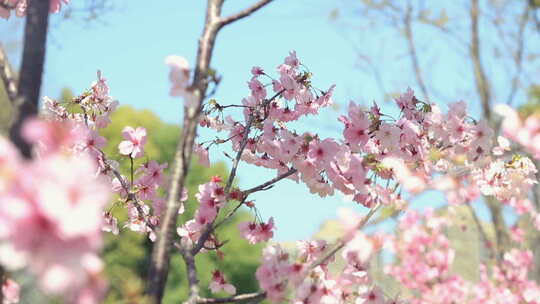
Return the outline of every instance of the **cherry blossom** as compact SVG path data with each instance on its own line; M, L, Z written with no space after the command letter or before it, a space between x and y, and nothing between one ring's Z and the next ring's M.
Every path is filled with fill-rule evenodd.
M14 304L19 302L20 292L20 287L18 283L11 279L5 279L3 282L2 287L3 303L1 304Z
M212 274L212 279L210 284L209 285L210 290L214 293L218 293L222 290L229 294L235 294L236 292L236 288L232 285L226 282L226 281L222 273L218 270L214 270Z
M141 156L145 153L143 149L146 141L146 129L142 127L138 127L135 129L129 126L127 126L123 129L122 134L125 140L120 142L118 147L120 154L129 156L132 158L136 158Z

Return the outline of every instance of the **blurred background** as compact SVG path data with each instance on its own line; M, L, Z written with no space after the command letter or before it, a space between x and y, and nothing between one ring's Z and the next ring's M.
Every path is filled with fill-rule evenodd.
M474 118L488 117L496 120L490 110L495 104L506 103L519 108L523 115L536 115L540 105L539 66L540 44L540 0L459 0L455 1L385 0L298 0L294 1L277 0L249 17L227 27L219 34L211 65L223 78L214 97L221 104L239 103L249 92L247 84L252 66L262 66L269 75L291 50L295 50L301 62L314 74L313 83L323 90L336 83L334 106L315 118L306 119L294 126L300 131L316 131L323 137L339 137L343 129L337 119L351 100L367 106L376 101L385 112L396 113L392 99L411 86L419 99L440 104L443 110L448 103L463 100L467 102ZM121 105L112 118L113 123L102 132L109 142L107 153L115 156L123 125L142 126L148 128L149 140L146 149L149 158L168 163L172 159L182 119L182 101L169 96L168 70L163 59L170 54L185 56L192 64L195 59L197 43L204 21L205 1L74 0L58 14L51 15L42 96L67 100L89 88L99 68L111 87L111 94ZM297 240L317 237L332 240L341 234L334 220L337 208L348 207L362 213L367 211L339 195L323 199L311 194L306 188L291 181L284 181L271 190L255 195L255 202L264 220L273 215L277 226L275 241L288 244ZM111 289L106 303L145 303L142 294L151 245L144 237L126 230L118 237L108 235L104 252ZM217 267L224 271L240 292L256 291L258 287L253 275L258 263L262 246L251 246L239 238L235 225L254 216L245 210L226 226L223 238L232 240L224 250L226 259L220 260L213 254L202 255L198 261L202 285L207 286L213 269ZM448 233L458 252L454 268L466 278L473 280L478 277L477 264L485 257L471 210L459 207L456 212L456 230ZM470 205L490 238L503 237L512 226L527 230L527 241L539 260L540 237L511 211L482 200ZM0 40L16 70L20 64L24 19L12 18L0 23ZM189 181L190 198L197 191L196 186L214 175L227 175L229 165L222 149L210 150L211 165L210 169L194 165ZM182 263L176 256L168 283L165 302L172 303L187 292ZM240 168L238 186L248 188L274 177L275 173L243 164ZM447 212L445 197L429 192L411 199L412 208L438 207L440 212ZM384 209L369 230L392 231L398 213ZM24 285L23 303L46 303L35 290L30 277L21 273L19 279ZM0 85L0 131L6 133L11 112L4 88ZM380 263L374 263L373 272L394 295L400 288L381 272ZM254 0L238 0L225 2L225 15L249 6ZM200 140L214 138L210 132L202 130ZM533 275L540 280L540 269L535 269ZM540 201L535 195L534 202L538 209Z

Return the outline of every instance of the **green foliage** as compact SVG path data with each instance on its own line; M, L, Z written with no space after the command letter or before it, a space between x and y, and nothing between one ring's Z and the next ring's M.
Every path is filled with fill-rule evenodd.
M518 108L519 113L523 117L527 117L531 115L540 115L540 85L532 85L528 90L528 102Z
M103 256L105 260L110 289L106 303L149 303L143 296L152 244L145 236L123 229L118 236L107 234ZM214 252L206 252L197 256L196 261L200 281L201 295L210 296L207 286L210 282L212 270L219 268L236 287L238 292L253 292L259 290L254 275L260 259L262 246L253 246L241 239L236 227L240 221L250 220L248 212L240 212L218 230L218 237L221 242L229 240L222 248L224 255L223 259L218 258ZM141 126L147 128L148 140L145 146L146 159L153 159L160 163L167 162L171 166L180 130L178 126L162 122L155 114L148 110L136 110L128 106L121 106L111 116L111 124L100 133L108 139L108 145L104 150L108 156L120 162L120 167L123 174L128 174L130 165L128 159L119 155L117 147L122 139L121 130L126 126L136 127ZM192 162L187 181L189 198L186 204L186 213L178 220L178 225L186 221L195 211L198 205L194 196L198 189L198 185L209 181L212 176L218 175L225 179L228 172L224 163L219 163L208 169ZM185 266L179 253L173 253L164 303L177 303L186 298L188 293ZM111 210L122 222L126 217L124 208L117 206ZM238 202L231 202L233 206Z

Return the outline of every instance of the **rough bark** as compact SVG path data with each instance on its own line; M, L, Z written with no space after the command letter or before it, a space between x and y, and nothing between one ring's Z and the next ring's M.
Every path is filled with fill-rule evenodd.
M31 158L31 145L23 139L21 132L25 120L37 114L39 101L46 47L49 7L50 0L41 0L39 1L29 1L25 26L24 43L22 62L17 90L13 123L10 130L10 139L18 148L24 157Z

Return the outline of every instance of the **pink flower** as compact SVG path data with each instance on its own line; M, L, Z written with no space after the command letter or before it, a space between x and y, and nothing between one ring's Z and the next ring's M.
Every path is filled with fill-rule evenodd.
M396 149L399 145L400 137L401 133L400 129L396 126L388 123L383 123L375 133L376 137L380 142L380 145L390 150Z
M175 55L170 55L165 59L165 63L171 68L169 75L169 79L172 85L170 91L170 95L174 97L183 97L186 107L192 107L196 105L196 100L195 96L189 87L190 73L191 73L188 61L183 57Z
M269 239L273 237L274 221L272 216L267 223L259 223L259 224L252 222L243 222L238 225L238 228L240 232L242 237L246 239L251 244L268 241Z
M408 167L403 160L398 158L392 157L387 157L382 161L382 165L388 168L392 169L393 174L396 178L399 183L408 191L412 193L417 193L421 192L426 189L427 184L427 180L420 175L418 170L413 171L410 169Z
M255 78L253 78L249 83L248 81L248 85L251 91L252 96L256 98L259 102L266 98L266 94L267 94L266 90L260 81Z
M138 127L135 129L129 126L127 126L123 129L122 134L125 140L120 143L118 147L120 154L128 156L132 158L136 158L142 156L144 153L143 148L146 141L146 129L142 127Z
M198 160L199 164L205 167L209 167L210 166L210 162L209 157L208 148L204 148L203 146L199 144L195 144L194 147L194 152L196 153Z
M110 232L115 235L118 235L119 232L117 224L117 219L109 212L105 212L104 215L104 223L102 229L102 230L106 232Z
M212 292L212 293L216 293L222 290L226 292L227 293L232 295L236 293L236 288L231 284L227 283L222 273L218 270L214 270L212 274L212 279L209 285L209 287Z
M51 0L50 3L50 12L53 13L58 13L60 10L62 6L62 3L67 4L71 1L69 0Z
M358 304L385 304L385 300L382 291L377 287L369 289L368 289L364 287L359 289L359 296L356 301L355 303Z
M96 167L94 161L82 155L76 158L71 157L64 152L52 154L22 165L24 166L0 194L0 217L2 238L12 244L19 254L26 256L29 268L37 275L42 289L48 293L62 295L66 298L78 298L80 291L88 287L94 280L93 275L84 266L85 256L94 255L101 246L102 208L108 202L111 185L101 177L95 178Z
M264 71L261 67L255 66L253 68L252 66L251 72L253 76L257 76L264 75Z
M10 279L5 279L3 282L2 286L2 290L3 300L2 304L14 304L19 302L20 287L18 283Z
M77 142L82 141L84 137L89 131L85 126L69 122L69 123L54 121L47 121L35 118L33 118L24 124L22 131L24 138L29 142L36 145L39 155L43 156L55 153L62 149L67 149Z
M322 141L314 140L309 144L309 150L307 156L307 160L312 162L318 166L325 167L335 155L339 149L339 145L333 140L329 138Z
M349 110L348 117L343 116L339 119L345 124L345 129L343 135L347 141L352 147L350 148L355 150L359 147L363 145L368 141L369 137L369 128L371 123L367 116L362 111L358 106L351 101L349 106Z
M151 160L141 165L143 166L136 171L141 171L145 173L145 175L149 178L148 182L153 184L160 185L163 183L164 179L164 175L163 170L168 167L167 163L161 164L161 165L157 162L155 160Z

